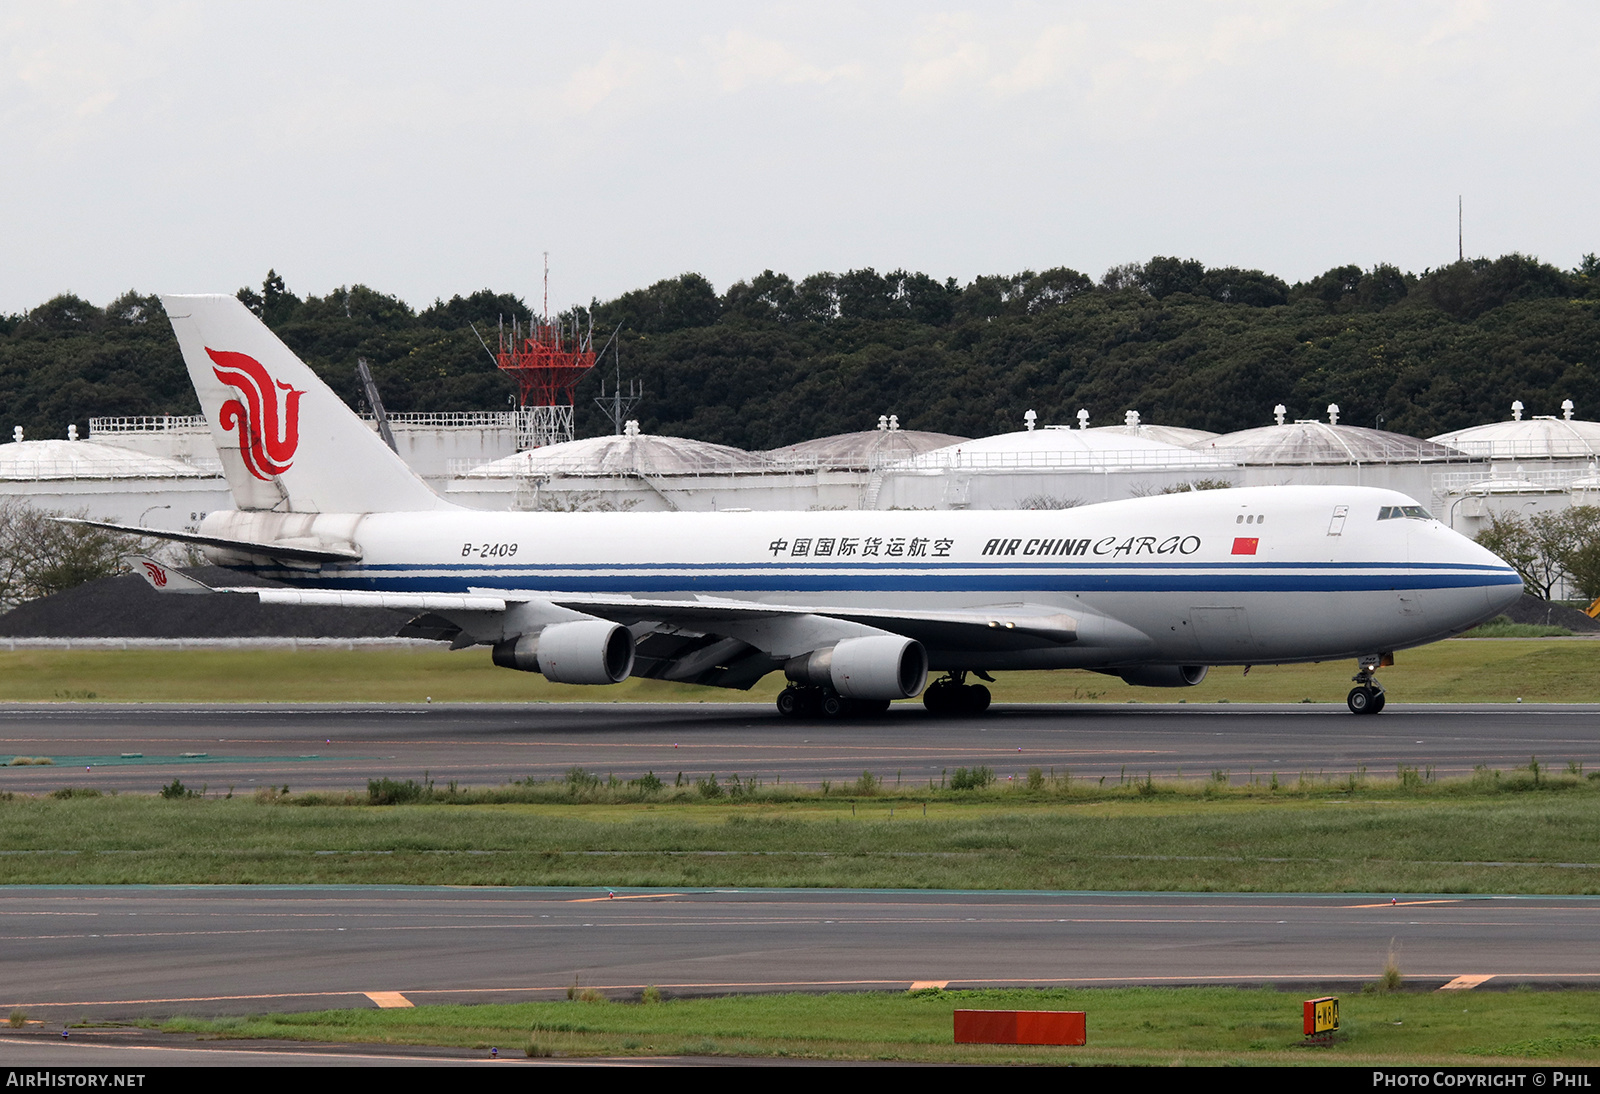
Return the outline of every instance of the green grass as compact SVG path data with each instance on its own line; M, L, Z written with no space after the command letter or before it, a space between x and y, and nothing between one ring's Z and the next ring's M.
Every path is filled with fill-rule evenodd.
M771 674L748 693L636 678L608 688L553 684L541 676L495 668L482 648L453 652L432 649L164 650L24 650L0 652L0 701L201 702L259 702L282 701L361 702L482 701L771 702L783 685L781 674ZM1397 654L1397 664L1379 674L1393 700L1407 702L1600 702L1600 647L1584 638L1507 641L1449 641ZM1355 663L1331 662L1318 665L1256 666L1246 676L1240 666L1214 669L1200 686L1186 689L1132 688L1116 678L1083 671L1002 673L992 687L996 702L1177 702L1343 702Z
M231 1037L460 1046L520 1054L533 1044L541 1055L582 1056L728 1055L820 1059L991 1063L1365 1065L1526 1065L1534 1062L1600 1064L1600 1038L1595 1031L1600 995L1590 991L1349 994L1340 999L1342 1033L1330 1047L1302 1047L1300 994L1263 989L1204 988L1176 989L1127 988L740 996L645 1003L590 1001L351 1010L211 1020L175 1019L162 1028ZM1085 1010L1089 1044L1078 1048L954 1045L952 1012L956 1009Z
M10 795L0 802L0 840L10 883L361 883L646 887L851 887L1054 890L1600 893L1600 780L1527 771L1437 784L1407 768L1385 782L1354 776L1227 788L1216 782L1099 784L1058 778L1029 791L1026 778L984 791L882 790L867 798L768 785L734 797L704 798L696 790L643 795L624 787L569 793L561 783L440 794L434 803L369 807L364 796L316 794L245 799Z
M1501 615L1463 634L1462 638L1526 638L1571 637L1575 632L1565 627L1556 625L1517 623L1506 616Z
M128 795L0 795L0 839L9 883L361 883L610 886L808 886L978 889L1512 893L1600 893L1600 782L1524 770L1441 784L1412 769L1380 781L1358 773L1282 773L1282 785L1126 782L1104 787L1051 772L1033 786L1022 767L1014 780L967 792L885 787L794 788L720 778L717 798L691 787L654 794L591 780L425 794L415 805L365 806L362 794L173 799ZM774 996L632 1004L597 1002L374 1010L172 1023L227 1036L481 1046L517 1053L532 1040L558 1055L717 1054L980 1062L1366 1064L1473 1064L1600 1061L1594 992L1353 995L1342 1002L1346 1036L1331 1048L1298 1048L1299 997L1273 991L1102 989L1091 992L1011 992ZM770 701L783 682L774 675L749 693L636 680L608 689L570 687L491 667L483 651L32 651L0 652L0 701L205 702L322 701ZM1381 678L1397 701L1600 702L1600 656L1583 639L1450 642L1403 653ZM1003 674L993 689L997 702L1149 701L1342 702L1352 664L1216 669L1200 687L1170 692L1131 688L1112 678L1081 672ZM1079 1050L950 1045L950 1013L956 1006L1089 1010L1090 1046Z

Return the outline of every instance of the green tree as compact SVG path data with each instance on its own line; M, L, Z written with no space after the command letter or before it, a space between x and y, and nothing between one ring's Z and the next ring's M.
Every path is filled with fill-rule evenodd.
M1497 555L1512 566L1522 578L1526 592L1548 598L1548 588L1543 582L1543 562L1528 523L1515 513L1502 514L1490 513L1488 526L1475 537L1476 542Z
M1221 303L1234 303L1257 307L1270 307L1286 304L1290 288L1282 280L1259 270L1246 270L1231 267L1207 270L1200 283L1200 292Z
M1577 506L1570 510L1570 519L1576 527L1574 536L1566 551L1564 567L1569 584L1584 599L1592 601L1600 598L1600 508L1592 506Z
M723 315L731 319L786 321L792 319L796 287L791 277L768 270L747 282L740 280L729 287L722 300Z
M291 317L301 304L300 299L287 289L283 278L270 268L263 282L261 300L261 316L269 325L283 321Z
M0 605L8 609L23 601L45 596L91 581L118 574L123 556L143 549L140 540L98 529L60 523L52 518L63 515L56 511L38 508L16 497L0 500Z
M1537 513L1527 518L1515 513L1491 514L1488 527L1476 537L1477 542L1497 554L1516 569L1529 593L1549 601L1557 584L1568 582L1589 600L1600 595L1600 508L1592 506L1574 506L1564 509Z
M1425 275L1419 281L1416 292L1421 298L1441 310L1460 319L1474 319L1488 311L1516 301L1569 296L1573 288L1571 278L1565 273L1532 257L1514 253L1493 260L1482 258L1456 262Z
M1044 422L1068 424L1081 406L1101 425L1137 408L1147 421L1225 431L1266 424L1279 401L1296 417L1319 417L1331 401L1344 408L1345 420L1423 436L1503 418L1513 398L1535 414L1555 414L1569 397L1583 418L1600 418L1600 308L1571 305L1600 293L1594 260L1562 273L1521 255L1459 263L1418 277L1390 267L1340 266L1289 289L1261 271L1205 267L1194 259L1157 258L1112 269L1099 285L1066 268L980 276L963 285L915 271L820 273L799 280L768 270L717 295L707 280L691 273L568 313L606 337L617 324L621 369L651 392L638 411L643 429L759 449L872 425L880 413L895 412L905 427L972 436L1017 427L1022 411L1033 407ZM524 301L486 289L414 311L404 301L358 284L300 300L273 271L263 284L238 294L352 406L362 398L354 360L366 357L391 412L503 408L515 386L483 351L469 323L491 339L500 319L528 319ZM129 292L103 309L66 295L21 315L0 317L0 404L30 437L63 436L69 423L101 415L195 413L197 405L169 323L153 298ZM591 374L576 393L578 435L604 430L590 400L601 378Z
M1139 282L1149 294L1159 300L1176 293L1201 294L1206 271L1204 265L1197 260L1158 256L1151 259L1143 268Z
M709 281L700 274L692 272L658 282L648 288L627 293L594 309L597 326L608 327L618 324L631 331L643 334L660 334L716 323L723 304Z

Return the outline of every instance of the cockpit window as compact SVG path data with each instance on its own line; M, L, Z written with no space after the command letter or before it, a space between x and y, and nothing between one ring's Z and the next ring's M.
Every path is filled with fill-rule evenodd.
M1406 519L1433 520L1432 516L1423 506L1386 506L1381 508L1378 518L1379 520Z

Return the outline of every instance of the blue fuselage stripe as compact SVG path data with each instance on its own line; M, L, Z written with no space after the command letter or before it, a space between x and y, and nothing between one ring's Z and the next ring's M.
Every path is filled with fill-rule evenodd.
M350 564L350 568L363 571L503 573L534 574L549 572L634 573L660 571L687 572L839 572L882 571L897 573L909 571L968 572L1026 570L1074 573L1103 570L1123 571L1140 570L1190 573L1212 571L1259 572L1263 570L1372 571L1388 573L1418 571L1477 572L1501 575L1511 572L1504 567L1466 563L1199 561L1160 562L1101 560L1035 562L1008 558L982 562L947 562L919 559L911 561L876 562L852 560L715 563L676 562L607 564L603 563L368 563Z
M1139 567L1095 567L1047 572L1009 572L1013 567L989 567L989 572L929 572L921 568L871 571L814 568L689 570L685 567L491 567L380 567L355 565L325 568L318 574L268 567L255 571L309 588L391 592L464 592L472 588L604 593L709 592L915 592L919 593L1012 592L1059 593L1100 592L1342 592L1505 587L1522 583L1517 574L1507 570L1455 567L1454 572L1416 567L1351 573L1293 572L1300 567L1258 568L1249 572L1233 569L1191 568L1183 572Z

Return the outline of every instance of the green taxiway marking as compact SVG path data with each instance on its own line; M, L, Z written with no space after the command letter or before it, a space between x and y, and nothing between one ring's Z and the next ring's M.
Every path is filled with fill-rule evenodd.
M290 756L246 756L200 753L171 755L145 755L139 754L84 756L50 756L51 764L38 766L75 767L98 767L144 765L289 762L315 761L323 758L317 754ZM0 766L9 766L11 760L18 757L0 758Z

